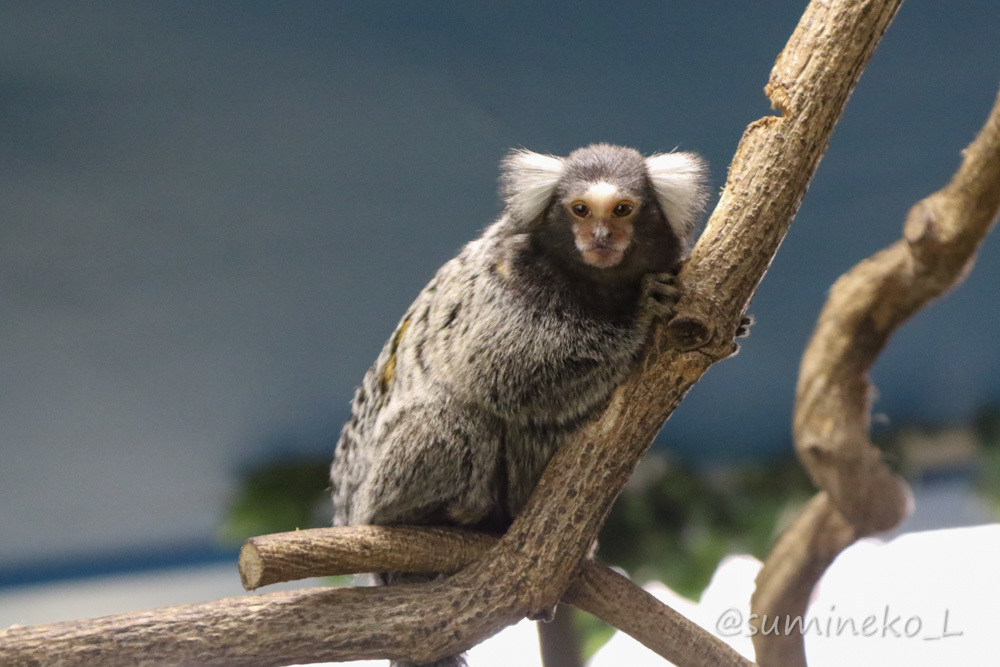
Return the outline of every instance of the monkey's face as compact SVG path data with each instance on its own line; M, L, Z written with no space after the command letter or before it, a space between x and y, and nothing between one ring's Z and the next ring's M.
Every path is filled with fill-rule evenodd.
M633 194L605 181L599 181L589 184L583 192L570 193L560 202L569 214L575 246L585 264L600 269L611 268L621 263L627 250L632 243L634 234L634 217L641 204L639 198Z
M594 144L577 150L563 158L516 149L504 159L500 190L506 201L507 222L512 233L527 234L536 255L555 259L562 266L590 280L635 283L643 274L671 270L681 257L704 201L704 163L691 153L663 153L644 158L637 150L606 144Z

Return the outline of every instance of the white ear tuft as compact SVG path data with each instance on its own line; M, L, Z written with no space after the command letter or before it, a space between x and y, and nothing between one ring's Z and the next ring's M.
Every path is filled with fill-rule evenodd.
M508 212L521 221L530 222L543 212L564 170L563 159L554 156L536 153L523 149L518 149L510 152L501 164L501 193L505 200Z
M697 218L704 208L707 197L706 181L707 173L706 163L696 153L664 153L652 155L644 160L658 202L672 229L683 242L689 241Z

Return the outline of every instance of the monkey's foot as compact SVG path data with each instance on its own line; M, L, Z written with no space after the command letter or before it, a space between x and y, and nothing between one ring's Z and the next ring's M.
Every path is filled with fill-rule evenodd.
M681 290L678 284L677 275L673 273L655 273L645 275L642 280L642 295L644 312L652 319L667 320L674 316L674 308L681 295Z

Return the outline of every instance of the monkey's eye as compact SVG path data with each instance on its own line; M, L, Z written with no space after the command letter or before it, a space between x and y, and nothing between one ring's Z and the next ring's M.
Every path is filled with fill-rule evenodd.
M612 215L616 217L625 217L631 214L634 209L633 205L625 202L621 202L612 210Z
M575 203L570 207L572 212L577 216L582 218L586 217L590 214L590 210L585 204L581 203Z

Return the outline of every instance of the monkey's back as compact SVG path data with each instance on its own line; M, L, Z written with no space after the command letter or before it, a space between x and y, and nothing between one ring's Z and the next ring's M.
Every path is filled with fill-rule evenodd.
M504 219L442 267L409 308L354 396L351 417L342 430L331 472L334 489L335 524L418 522L505 527L526 501L551 455L602 409L642 345L644 336L634 317L635 303L624 309L634 315L610 320L585 311L544 269L523 265L518 258L527 239L496 234Z

